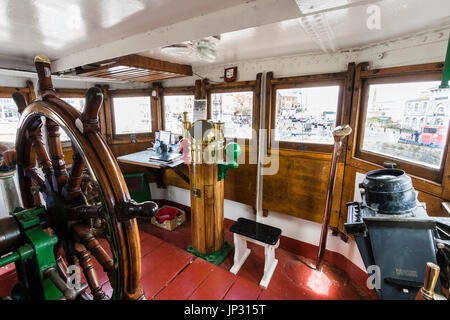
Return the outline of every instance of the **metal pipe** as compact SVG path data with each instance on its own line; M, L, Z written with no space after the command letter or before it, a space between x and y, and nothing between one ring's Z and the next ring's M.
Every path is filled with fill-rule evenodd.
M316 262L316 270L322 270L323 261L326 245L328 230L329 222L331 215L331 210L333 199L334 190L338 165L338 161L341 153L342 145L342 140L352 132L352 130L349 125L343 126L345 127L340 126L336 127L333 132L334 138L334 146L331 165L330 172L326 202L323 219L320 240L319 245L319 249Z
M22 240L19 226L17 222L14 217L11 216L0 219L0 256L13 251L18 248L21 244Z
M17 191L15 182L14 177L16 171L3 172L0 172L0 191L1 197L3 200L2 208L3 206L6 214L9 214L15 210L16 208L21 206L21 202Z

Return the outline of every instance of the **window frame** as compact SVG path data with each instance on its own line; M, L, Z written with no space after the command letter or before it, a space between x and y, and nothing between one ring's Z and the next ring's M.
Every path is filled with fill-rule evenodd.
M67 88L56 88L55 90L58 98L86 98L85 96L87 91L87 89ZM70 140L66 140L68 141L61 141L61 145L62 145L64 151L71 149L72 145Z
M338 100L336 114L336 120L335 127L344 124L344 111L345 99L350 99L345 96L346 90L345 90L348 79L348 71L343 72L300 76L293 77L275 78L270 79L270 106L267 108L270 110L270 114L267 118L268 126L268 144L271 148L271 135L275 133L275 128L277 111L276 98L276 90L281 89L293 89L330 86L339 86ZM333 149L333 144L323 144L307 142L298 142L278 141L279 149L293 150L297 151L316 152L331 153Z
M158 124L156 110L154 106L154 97L152 97L152 88L146 89L126 89L108 90L108 103L104 113L109 114L109 119L107 120L109 127L107 131L107 139L109 144L123 144L132 143L131 135L135 135L135 143L148 142L153 141L155 130L158 130ZM132 134L116 134L115 131L114 98L128 98L136 97L148 97L150 102L151 126L151 130L148 132Z
M447 140L443 152L440 169L436 169L429 167L410 161L400 159L386 155L384 155L362 149L365 129L365 125L368 103L369 85L374 84L405 83L411 82L430 81L441 81L441 71L435 70L436 64L421 65L423 70L418 69L418 66L410 66L414 71L408 74L400 71L402 67L387 68L380 72L362 71L359 78L360 84L360 88L358 108L359 109L356 124L358 128L354 143L352 160L360 160L378 165L382 167L386 161L396 163L398 168L403 170L409 174L437 183L442 183L444 174L448 159L448 153L450 137L450 125L448 126L447 135Z
M245 141L246 144L253 139L253 132L257 132L256 139L258 135L260 123L260 102L261 96L260 92L261 82L261 74L257 74L256 80L244 81L236 82L208 84L206 88L207 108L207 118L212 120L212 102L211 98L212 94L217 93L247 92L253 92L252 121L252 138L248 139L248 138L243 139L235 137L225 137L226 141Z
M29 100L31 100L30 89L27 87L2 87L4 86L0 87L0 98L8 98L12 99L12 94L15 92L19 92L23 94L28 105L31 101Z
M166 130L165 102L164 101L165 96L173 96L188 95L193 95L195 100L195 87L193 86L189 86L187 87L163 87L162 89L160 99L161 97L161 108L162 112L161 113L162 117L161 122L162 120L162 130ZM189 120L192 121L192 119Z

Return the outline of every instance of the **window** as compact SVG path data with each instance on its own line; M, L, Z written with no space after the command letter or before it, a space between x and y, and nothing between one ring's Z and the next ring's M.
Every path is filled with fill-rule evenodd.
M77 110L80 112L81 112L84 106L85 102L85 98L73 97L63 97L60 99L66 102L72 106Z
M253 115L253 91L240 91L238 92L233 92L211 93L211 115L213 121L220 121L225 123L225 137L229 138L250 139L252 138Z
M112 101L113 105L114 131L114 135L142 133L147 133L152 131L151 116L151 102L149 96L139 96L135 97L113 97Z
M182 133L182 126L183 112L188 112L190 121L194 120L193 119L193 113L194 95L164 95L164 110L165 130L170 131L173 133L180 134Z
M85 102L85 98L75 97L61 97L61 99L69 104L73 107L80 112L81 112L84 106ZM63 142L70 141L70 139L69 137L64 130L60 130L60 141Z
M333 144L333 131L335 127L339 101L340 86L336 85L334 86L328 86L297 88L277 89L275 103L276 107L275 114L275 139L279 141L301 143Z
M416 82L408 82L369 84L367 97L365 102L367 110L363 128L364 132L361 150L381 155L435 169L440 169L446 145L449 119L449 93L435 90L439 85L440 81L418 81ZM414 101L415 108L411 110L408 106L411 100L417 101L428 106L427 108L418 108L419 103ZM381 111L377 106L382 106Z
M15 143L16 136L17 126L20 116L18 112L16 104L12 98L0 98L0 142L8 142Z

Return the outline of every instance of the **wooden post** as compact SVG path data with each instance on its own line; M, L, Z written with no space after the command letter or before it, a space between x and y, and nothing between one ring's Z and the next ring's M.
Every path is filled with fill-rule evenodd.
M224 192L224 180L218 181L218 168L217 164L208 164L202 163L200 164L192 164L190 172L191 194L191 211L192 245L195 250L202 254L209 254L219 251L224 246L224 214L223 210Z
M223 123L216 123L206 120L198 120L192 124L187 120L187 113L184 113L183 127L184 131L184 135L190 139L190 149L191 153L190 162L191 211L192 246L195 251L201 254L209 254L214 253L220 250L224 247L224 215L223 211L224 193L224 179L219 180L218 169L218 164L223 162L223 149L224 137L223 132L224 128ZM192 136L200 133L202 136Z

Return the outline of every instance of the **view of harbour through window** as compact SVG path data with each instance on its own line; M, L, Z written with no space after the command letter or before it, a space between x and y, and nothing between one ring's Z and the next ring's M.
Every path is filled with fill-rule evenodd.
M333 138L332 132L335 127L339 95L339 86L325 86L323 87L280 89L276 90L276 108L275 139L279 141L307 143L333 144Z
M164 97L165 129L173 133L180 134L182 133L182 126L183 112L188 112L190 121L194 120L193 119L193 115L194 95L168 95Z
M383 84L373 84L369 86L369 92L367 102L367 111L362 149L368 151L408 161L435 168L440 167L447 138L447 132L449 121L449 92L436 90L441 82L435 81L397 83Z
M252 90L247 92L237 92L215 93L211 93L212 111L212 117L213 121L220 121L225 123L225 129L224 131L225 137L231 138L250 139L252 138L253 94Z
M17 106L12 98L0 98L0 142L8 142L15 143L17 126L20 116L17 110Z
M151 132L151 116L150 97L146 96L141 97L117 97L113 98L114 119L115 131L115 135L122 134L140 133L147 132Z
M5 142L10 142L15 143L17 126L20 116L17 110L17 106L12 98L0 98L0 141ZM81 112L85 102L85 98L62 98L62 99ZM61 141L68 141L69 139L68 135L63 131L61 129L61 135L60 137Z

